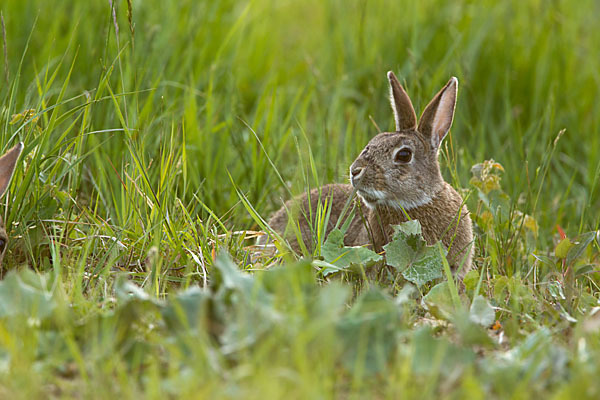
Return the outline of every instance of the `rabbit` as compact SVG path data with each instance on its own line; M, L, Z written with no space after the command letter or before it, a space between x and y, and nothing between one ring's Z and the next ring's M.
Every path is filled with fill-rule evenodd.
M0 159L0 198L4 195L8 187L16 165L17 160L23 148L23 143L20 142L4 154ZM0 216L0 267L1 267L4 256L6 246L8 241L8 237L6 231L2 218Z
M438 161L439 149L452 124L457 94L458 80L454 77L438 92L424 110L418 123L411 101L391 70L387 75L389 81L391 104L395 119L396 132L383 132L372 138L350 167L350 184L330 184L301 195L285 203L283 207L272 216L268 223L271 228L285 237L293 250L300 253L302 247L288 227L288 218L299 227L305 247L310 253L314 249L315 233L311 229L318 214L319 204L327 203L330 207L329 218L324 234L328 234L336 226L348 199L355 191L358 195L356 202L358 211L350 222L343 243L349 246L369 246L379 253L392 238L395 226L410 219L419 220L424 238L430 246L440 240L448 250L447 258L454 272L462 265L461 275L471 268L473 248L472 225L468 210L459 194L443 179ZM346 212L338 225L343 225L348 217Z

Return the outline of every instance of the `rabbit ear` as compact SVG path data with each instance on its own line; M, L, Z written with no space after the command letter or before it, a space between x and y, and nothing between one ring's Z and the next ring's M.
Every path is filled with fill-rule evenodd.
M4 154L0 159L0 197L4 194L9 184L15 168L16 162L23 148L23 143L19 143Z
M393 72L389 71L387 75L389 80L390 88L390 100L395 119L396 131L400 131L408 129L412 129L414 130L417 124L416 115L410 99L400 84Z
M456 77L452 77L446 85L438 92L425 109L420 119L417 130L430 139L433 147L437 149L441 142L448 132L452 124L456 101L458 81Z

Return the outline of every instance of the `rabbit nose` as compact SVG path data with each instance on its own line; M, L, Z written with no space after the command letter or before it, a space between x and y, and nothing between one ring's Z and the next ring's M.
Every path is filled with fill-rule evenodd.
M356 166L352 166L351 171L350 170L352 177L353 180L358 179L362 176L365 170L365 167Z

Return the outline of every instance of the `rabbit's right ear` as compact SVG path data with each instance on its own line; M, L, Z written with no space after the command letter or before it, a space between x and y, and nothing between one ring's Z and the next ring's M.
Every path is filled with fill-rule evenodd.
M434 149L438 149L442 141L450 129L452 125L456 102L457 94L458 81L456 77L452 77L448 82L434 97L424 110L419 122L417 130L430 140L431 144Z
M4 154L0 159L0 197L4 194L9 184L15 168L17 160L23 148L23 144L24 143L20 142L11 149Z
M389 71L387 74L390 86L390 100L395 119L396 131L409 130L414 130L417 125L417 118L413 106L409 97L400 84L393 72Z

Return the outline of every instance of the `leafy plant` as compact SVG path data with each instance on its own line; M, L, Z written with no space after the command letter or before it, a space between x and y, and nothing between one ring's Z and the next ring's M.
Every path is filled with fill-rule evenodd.
M407 280L414 283L419 286L442 277L442 258L446 255L440 253L437 245L432 246L428 246L422 236L420 223L416 220L412 220L395 227L395 232L391 242L383 247L386 251L386 263L402 273L403 277Z

